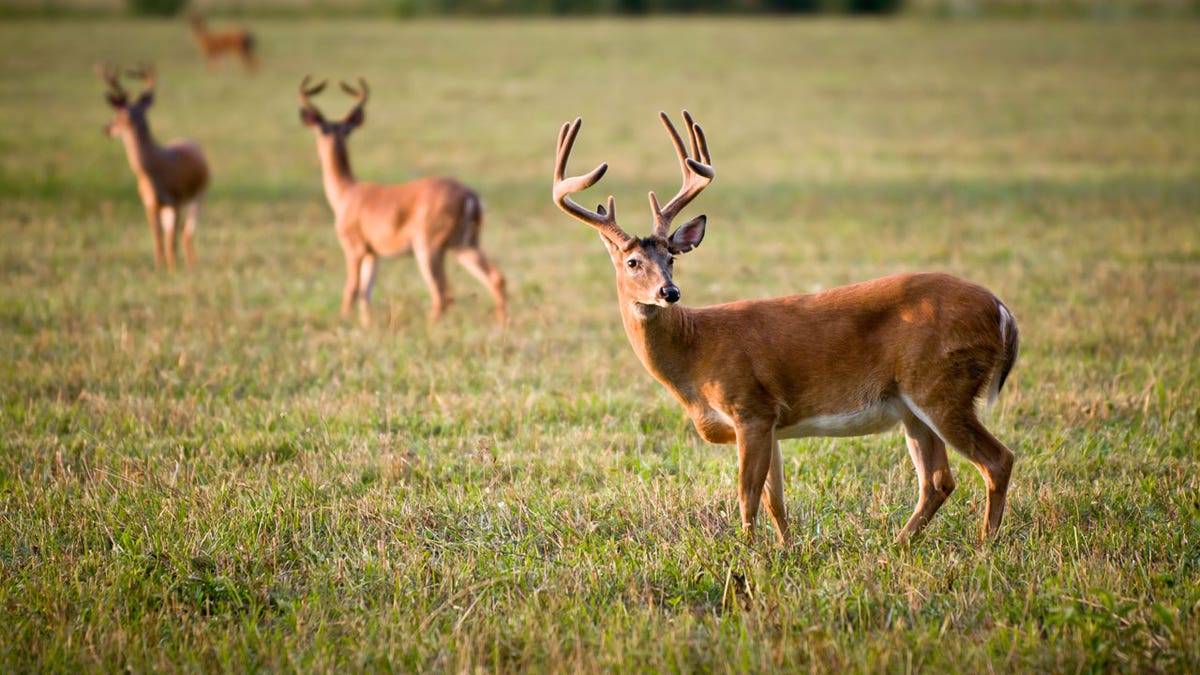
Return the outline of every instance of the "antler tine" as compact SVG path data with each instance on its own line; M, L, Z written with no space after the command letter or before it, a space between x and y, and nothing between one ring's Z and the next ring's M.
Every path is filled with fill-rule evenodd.
M582 123L582 119L577 117L574 122L564 124L560 131L558 139L552 191L555 203L565 212L579 220L599 230L604 237L623 248L635 239L616 224L615 201L611 194L607 200L607 209L602 205L598 205L596 212L586 209L571 199L569 195L586 189L597 183L607 171L608 165L604 162L587 174L566 178L566 166L574 143Z
M143 63L139 68L127 70L127 74L131 77L143 80L146 84L146 92L153 91L156 85L156 75L154 67L151 64Z
M354 106L346 115L344 119L348 119L361 111L365 104L369 96L369 90L364 78L358 77L359 88L356 89L344 81L340 83L341 88L348 94L355 97L357 100Z
M687 110L682 111L689 136L692 157L689 156L687 148L665 112L660 112L660 117L676 150L680 163L683 176L683 183L678 193L661 210L653 191L649 195L652 212L655 218L655 225L653 236L663 238L667 236L671 222L712 180L715 174L713 169L705 135Z
M95 64L94 71L97 76L108 85L109 89L121 99L127 98L127 93L119 83L119 69L115 66L106 63L104 64Z
M364 78L360 77L358 79L359 88L356 89L344 81L340 83L341 88L348 94L358 99L359 106L364 104L369 96L369 89Z
M299 96L301 104L307 109L316 111L315 105L310 102L309 97L318 94L325 88L327 81L324 80L317 84L310 87L309 85L312 75L306 74L301 83L299 89Z

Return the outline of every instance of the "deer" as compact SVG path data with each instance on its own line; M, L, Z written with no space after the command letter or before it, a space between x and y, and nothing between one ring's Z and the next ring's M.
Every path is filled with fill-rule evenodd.
M182 209L185 219L182 235L187 266L193 270L196 264L193 239L210 176L208 165L201 147L192 140L176 140L164 146L158 144L151 132L147 114L153 102L156 80L154 69L150 66L128 72L129 76L143 80L146 88L132 99L119 82L119 71L113 65L95 67L96 74L107 86L106 99L115 112L112 120L104 128L105 134L122 140L130 166L137 179L137 187L154 239L155 267L175 271L177 250L176 227Z
M781 438L869 436L902 425L919 486L916 508L896 537L897 545L918 536L955 488L946 450L948 444L978 468L988 491L981 538L991 540L1000 526L1015 455L983 426L976 411L981 396L994 403L1017 358L1019 339L1015 317L998 297L979 285L942 273L905 273L812 293L688 308L679 304L682 293L672 278L675 258L698 247L705 236L706 216L701 215L670 231L674 218L712 182L715 175L705 133L685 109L683 113L691 153L665 112L658 114L678 155L683 175L681 190L664 206L648 193L653 225L649 237L632 236L618 225L613 196L593 211L579 205L570 196L596 184L609 168L604 162L587 174L563 177L583 119L563 124L558 137L552 192L554 203L565 213L597 230L614 266L620 314L628 341L645 369L682 404L700 437L713 444L736 444L738 455L738 494L742 534L753 542L759 505L764 502L780 546L791 543L784 498Z
M427 177L400 184L387 185L356 180L350 165L346 138L364 122L364 107L370 93L366 81L360 77L356 88L342 81L342 90L355 99L354 107L339 121L328 121L309 99L325 89L326 80L312 86L308 75L300 82L300 120L315 133L326 198L335 216L335 231L345 258L346 274L341 311L343 319L350 318L352 305L357 300L361 325L370 325L369 305L377 269L377 259L412 252L432 299L428 322L436 322L452 299L448 289L445 268L446 253L453 252L459 263L492 293L497 321L504 321L506 314L506 280L481 248L483 213L480 195L456 179L445 177Z
M208 69L213 70L226 51L238 55L246 71L254 71L257 66L254 35L247 28L233 28L216 31L209 31L203 16L198 13L193 13L189 17L188 21L194 40L205 58Z

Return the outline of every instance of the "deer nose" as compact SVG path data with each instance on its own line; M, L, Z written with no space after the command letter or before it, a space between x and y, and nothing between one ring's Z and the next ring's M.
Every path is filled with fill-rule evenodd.
M675 303L680 299L681 294L678 288L673 285L668 285L660 288L660 295L669 303Z

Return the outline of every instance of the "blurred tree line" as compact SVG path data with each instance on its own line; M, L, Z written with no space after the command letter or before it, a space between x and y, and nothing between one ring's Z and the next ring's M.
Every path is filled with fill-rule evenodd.
M662 13L677 14L768 14L834 12L862 14L886 14L900 11L905 0L364 0L359 8L373 15L385 9L399 16L475 15L492 16L517 15L645 15ZM207 9L201 3L184 0L124 0L131 13L141 15L173 16L187 9ZM338 3L339 13L353 13L355 2ZM321 13L321 6L311 8Z
M506 14L579 15L611 14L626 15L700 13L709 14L758 13L797 13L840 12L881 14L898 12L902 7L904 0L396 0L397 11L403 14L475 14L498 15Z

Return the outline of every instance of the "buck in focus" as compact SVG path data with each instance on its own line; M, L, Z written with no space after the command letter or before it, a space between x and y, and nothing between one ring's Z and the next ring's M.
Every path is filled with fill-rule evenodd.
M592 212L573 201L570 195L596 184L608 168L604 163L586 175L563 177L582 120L564 125L559 133L553 188L554 201L566 213L598 230L614 265L621 316L628 339L646 369L683 404L700 435L710 443L737 444L739 499L743 531L752 538L760 500L764 500L781 544L790 541L783 491L783 466L779 439L813 436L855 436L884 432L901 422L920 486L916 508L896 539L900 541L920 533L955 487L945 447L948 443L977 467L988 489L982 532L985 540L999 528L1015 455L983 427L976 414L976 401L985 394L991 402L997 396L1018 354L1018 332L1014 317L996 296L980 286L943 274L901 274L817 293L693 308L679 306L680 290L672 280L674 258L697 247L704 237L706 218L702 215L669 232L673 220L714 178L704 133L685 110L691 156L666 114L660 114L682 166L683 185L678 194L661 209L652 191L649 198L654 224L650 237L633 237L617 225L613 198Z
M202 15L194 13L189 16L188 23L194 39L205 59L209 69L213 70L223 55L228 52L238 56L246 70L253 71L257 66L254 35L246 28L234 28L210 32Z
M129 163L137 179L138 190L154 237L156 267L166 266L171 270L175 269L177 247L176 230L182 210L185 217L183 232L184 251L189 269L195 266L193 239L203 199L209 180L209 170L202 151L196 143L188 140L176 140L163 147L156 142L149 128L147 113L153 101L156 78L151 67L129 73L145 82L145 90L132 100L119 82L118 69L110 66L97 66L96 73L108 86L106 99L114 110L114 116L104 132L123 141Z
M495 302L497 319L503 320L506 313L506 282L500 271L491 264L481 247L482 209L480 198L475 192L453 178L425 178L397 185L386 185L356 180L350 166L346 143L348 135L362 124L369 89L361 78L357 89L343 82L342 89L357 100L353 108L339 121L328 121L309 99L324 89L325 81L311 87L307 76L300 84L301 121L315 132L322 169L325 194L335 216L335 229L345 257L346 273L342 307L343 317L348 317L357 298L362 324L369 324L369 305L378 258L413 252L432 299L429 320L437 320L451 299L446 283L445 256L451 250L466 269L490 290Z

